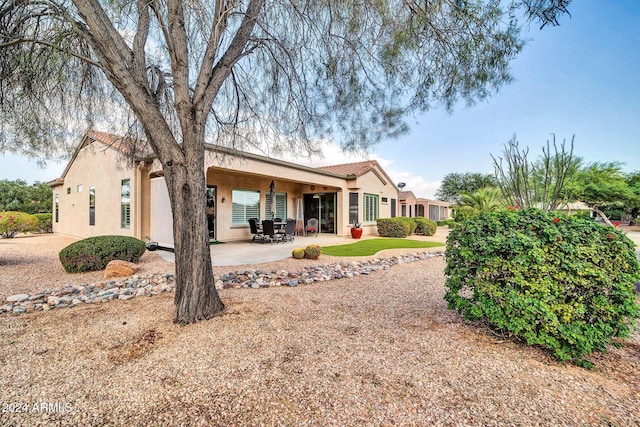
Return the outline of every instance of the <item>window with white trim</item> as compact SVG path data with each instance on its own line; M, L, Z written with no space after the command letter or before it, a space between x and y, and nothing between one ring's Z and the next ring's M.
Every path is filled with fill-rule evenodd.
M270 192L268 192L265 197L266 203L264 219L272 219L272 212L276 214L273 218L280 218L284 221L287 217L287 193L275 193L275 206L272 206Z
M95 224L95 187L91 186L90 188L89 186L89 225L94 226Z
M126 229L130 229L130 179L125 179L121 181L121 228Z
M363 203L363 223L371 223L376 221L378 217L378 202L379 198L378 195L370 194L365 193Z
M349 223L352 224L359 223L359 213L358 204L359 194L356 192L349 192Z
M232 192L232 225L248 225L248 219L253 218L260 218L260 191L234 189Z

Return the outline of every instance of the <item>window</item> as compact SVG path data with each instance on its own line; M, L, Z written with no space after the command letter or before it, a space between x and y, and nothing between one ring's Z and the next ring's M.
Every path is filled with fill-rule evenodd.
M121 181L121 228L126 229L130 229L130 179L125 179Z
M406 211L406 205L402 204L404 205L401 205L401 215L402 217L406 217L407 216Z
M77 191L78 193L82 192L83 188L83 186L82 185L78 185L77 187Z
M265 213L264 218L268 219L272 219L272 211L275 215L274 218L279 218L283 219L283 220L287 218L287 193L275 193L275 210L272 206L270 195L270 193L266 193L266 202Z
M67 187L66 192L67 194L71 194L71 187Z
M248 225L248 218L259 218L260 214L260 191L244 190L232 190L232 225Z
M397 212L396 211L397 207L396 206L396 199L392 198L391 201L391 218L397 217L396 216Z
M358 204L359 194L355 192L349 192L349 223L354 224L359 221L359 213Z
M388 198L386 197L381 197L381 203L388 203Z
M364 210L363 216L364 214L363 222L368 223L375 222L378 217L378 196L373 194L368 194L364 193L364 203L363 212Z
M95 226L95 187L89 187L89 225L93 226L94 224Z
M435 221L439 220L439 207L436 205L429 205L428 211L429 219Z
M55 221L56 223L59 222L59 194L55 194Z

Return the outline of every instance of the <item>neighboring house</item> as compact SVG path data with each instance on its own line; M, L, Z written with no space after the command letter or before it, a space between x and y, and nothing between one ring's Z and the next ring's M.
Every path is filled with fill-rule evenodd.
M376 161L371 161L313 168L249 153L242 153L207 144L205 160L207 188L206 199L210 239L222 241L243 240L250 238L248 219L295 218L301 225L313 217L318 219L320 232L347 235L354 222L361 223L365 234L377 234L376 218L396 216L398 189ZM79 237L109 234L130 235L144 240L149 237L164 246L173 246L171 210L162 167L157 160L137 160L128 168L121 137L91 130L85 134L61 177L49 183L53 190L53 232ZM270 195L270 183L274 184L275 195L273 204Z
M451 219L451 214L450 203L438 200L433 200L421 198L418 198L416 203L418 214L417 216L422 216L427 218L433 221L446 220Z
M405 217L409 217L424 216L417 214L417 199L413 192L409 191L399 191L400 211L400 216Z
M433 200L422 198L417 198L412 191L399 191L400 209L400 216L407 217L424 217L434 221L450 219L450 204L446 202L437 200Z

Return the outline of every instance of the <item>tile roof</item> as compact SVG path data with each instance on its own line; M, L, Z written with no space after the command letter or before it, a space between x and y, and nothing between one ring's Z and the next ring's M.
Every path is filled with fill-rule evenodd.
M126 138L124 137L108 133L94 130L89 130L85 135L95 141L98 141L115 149L122 152L127 152L128 150L127 144L124 143Z
M375 159L370 161L365 161L352 163L333 165L319 167L316 169L347 175L351 175L360 176L372 170L377 166L379 167L378 163Z
M408 198L406 197L413 196L411 197L415 198L415 196L412 191L400 191L399 194L399 200L405 200Z

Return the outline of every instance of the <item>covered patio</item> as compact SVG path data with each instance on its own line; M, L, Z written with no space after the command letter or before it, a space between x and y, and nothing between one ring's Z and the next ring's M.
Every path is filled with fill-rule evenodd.
M301 236L295 237L295 242L275 243L271 244L253 243L249 240L245 241L235 241L227 243L210 245L211 253L212 265L217 266L229 266L236 265L257 264L276 261L291 257L291 253L294 248L305 247L310 244L317 244L321 246L327 246L353 242L355 241L349 237L326 234L321 234L310 236ZM156 253L162 257L165 261L175 262L175 257L173 252L158 250Z

